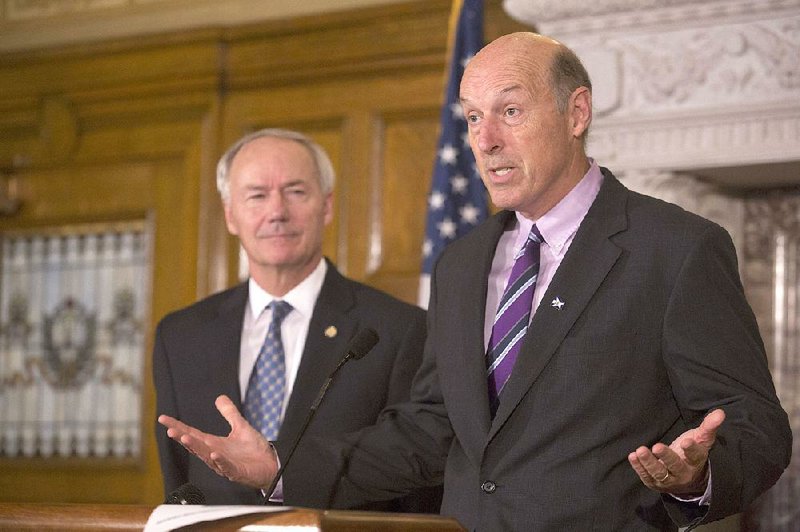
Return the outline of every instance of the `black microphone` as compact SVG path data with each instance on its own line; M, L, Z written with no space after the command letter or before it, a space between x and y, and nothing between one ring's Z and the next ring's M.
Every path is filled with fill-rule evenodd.
M190 483L185 483L177 488L167 495L164 502L166 504L177 504L184 505L195 504L200 505L205 504L205 497L201 490Z
M270 485L265 491L266 496L263 504L269 503L269 498L275 489L282 475L293 455L300 441L333 381L334 377L347 361L353 359L357 360L362 358L378 343L379 339L378 333L371 328L366 328L359 331L356 335L350 342L346 353L320 389L318 394L310 409L303 425L288 452L275 477Z

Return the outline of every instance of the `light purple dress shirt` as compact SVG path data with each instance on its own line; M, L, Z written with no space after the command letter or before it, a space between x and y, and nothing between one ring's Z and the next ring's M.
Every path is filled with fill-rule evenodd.
M498 242L489 277L484 326L484 351L487 347L499 302L512 269L515 256L524 246L532 225L536 224L544 240L540 247L540 268L532 304L531 318L532 318L568 249L580 225L597 195L603 180L603 176L596 162L590 158L590 168L580 182L555 206L537 220L528 220L517 212L515 224L505 230Z

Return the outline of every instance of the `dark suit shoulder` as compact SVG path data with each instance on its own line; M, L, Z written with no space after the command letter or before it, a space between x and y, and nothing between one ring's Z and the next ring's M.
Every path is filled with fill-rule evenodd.
M705 231L712 227L721 228L718 224L697 214L686 210L680 206L660 199L633 191L629 191L629 215L633 218L648 219L670 224L674 226L683 226L688 230Z
M629 192L627 208L628 224L627 231L619 236L627 241L650 242L656 249L652 251L657 254L666 251L674 254L681 249L687 251L698 246L706 246L711 242L715 242L733 250L732 238L726 229L714 222L670 202L635 192Z
M183 327L190 323L194 324L215 319L221 312L243 310L247 300L248 292L247 283L243 283L228 289L211 295L183 308L170 312L159 321L159 329L178 327Z
M611 235L619 233L613 240L633 240L641 242L649 242L673 241L677 247L691 247L700 240L712 234L725 240L731 239L726 230L716 223L672 203L644 194L629 190L607 169L601 168L604 175L603 184L582 225L593 226L603 233Z

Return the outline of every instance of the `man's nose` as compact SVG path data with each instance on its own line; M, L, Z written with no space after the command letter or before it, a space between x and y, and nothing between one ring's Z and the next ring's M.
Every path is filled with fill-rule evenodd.
M270 221L282 221L288 219L288 212L286 198L280 193L273 193L269 195L267 205L267 213Z
M490 118L485 118L481 124L477 134L476 143L479 150L484 153L491 154L496 152L501 149L502 145L501 137L498 123Z

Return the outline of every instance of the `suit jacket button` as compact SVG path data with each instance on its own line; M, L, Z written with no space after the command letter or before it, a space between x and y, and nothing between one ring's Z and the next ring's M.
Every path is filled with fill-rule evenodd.
M484 493L491 494L495 492L497 488L496 484L492 481L489 480L485 481L481 484L481 489Z

